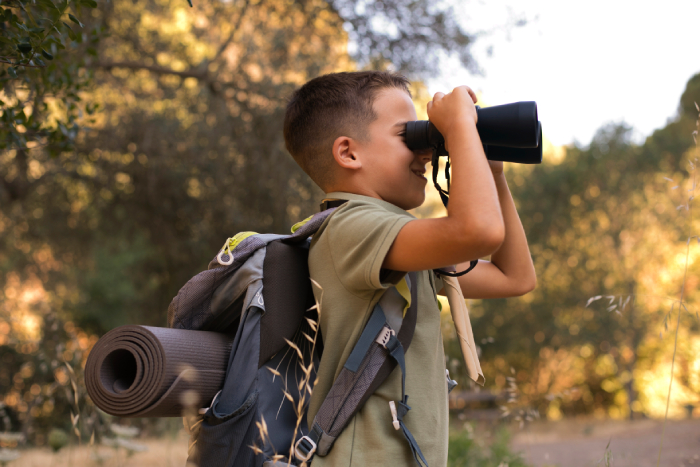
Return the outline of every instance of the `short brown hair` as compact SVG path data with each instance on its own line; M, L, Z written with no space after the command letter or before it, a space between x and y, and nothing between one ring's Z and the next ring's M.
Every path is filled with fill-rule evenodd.
M337 137L346 136L365 141L367 137L367 128L377 117L373 109L374 100L381 90L389 88L397 88L406 92L410 95L409 82L404 76L382 71L362 71L328 74L312 79L294 92L287 105L284 122L284 136L286 147L295 160L322 190L332 181L332 170L333 166L332 145Z

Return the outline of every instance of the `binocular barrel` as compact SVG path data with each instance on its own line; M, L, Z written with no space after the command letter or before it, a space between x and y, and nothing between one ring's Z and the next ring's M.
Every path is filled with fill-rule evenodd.
M477 111L477 129L488 160L533 164L542 163L542 133L541 124L538 119L536 102L526 101L485 108L476 107ZM406 124L406 144L411 150L436 149L444 145L444 138L433 124L428 121L413 121Z

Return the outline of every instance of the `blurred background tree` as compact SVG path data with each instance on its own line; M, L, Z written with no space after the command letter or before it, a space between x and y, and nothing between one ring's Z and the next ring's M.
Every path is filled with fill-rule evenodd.
M699 115L694 102L700 102L700 74L689 81L676 118L637 146L629 141L630 129L621 124L602 127L588 148L570 147L560 154L550 153L541 166L509 166L507 175L528 239L538 275L537 290L519 299L473 301L474 328L483 340L484 374L495 375L495 391L504 390L513 367L521 403L553 418L580 413L594 413L599 416L630 417L635 413L662 417L670 374L673 333L665 333L675 321L669 323L667 314L678 300L683 281L688 237L697 234L697 221L690 225L689 197L693 196L694 165L698 154L692 136ZM698 283L697 249L691 246L684 301L689 310L683 310L681 335L688 351L698 345L697 297L694 293ZM683 403L698 404L700 389L697 378L684 378L676 373L674 415L684 414ZM685 365L698 371L698 360L691 357ZM454 344L449 344L454 362L460 362Z
M88 338L125 323L164 325L169 301L190 276L203 269L225 239L239 231L287 232L292 224L316 211L321 193L286 154L281 131L286 98L306 80L323 73L368 67L398 70L415 77L427 76L440 54L455 54L467 66L474 66L468 49L473 37L458 26L449 10L424 0L408 3L390 2L246 0L231 2L196 1L191 10L184 1L106 2L95 8L92 0L59 3L43 0L33 3L2 3L2 137L0 157L0 274L4 300L0 301L0 391L13 415L12 427L43 432L49 427L27 421L63 414L72 403L71 380L60 371L63 360L78 369L92 341ZM35 409L48 396L58 411ZM55 399L56 383L67 390L62 405ZM63 336L60 345L53 341L53 328Z
M25 2L18 0L10 0L0 3L0 65L0 81L2 117L0 121L0 151L15 149L19 166L26 168L28 162L25 151L40 146L53 155L72 149L79 130L79 120L84 109L91 114L95 109L95 105L83 103L79 92L89 86L91 75L85 68L87 57L97 55L96 46L102 31L97 27L85 28L76 15L84 17L97 5L94 0ZM15 184L3 178L4 192L11 198L21 197L26 188L19 179Z

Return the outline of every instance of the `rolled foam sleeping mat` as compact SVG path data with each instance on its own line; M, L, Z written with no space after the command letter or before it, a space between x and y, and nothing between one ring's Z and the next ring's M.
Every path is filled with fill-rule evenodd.
M234 336L219 333L132 325L126 325L114 329L105 334L94 346L87 359L85 371L85 381L88 393L97 407L111 415L125 417L159 417L182 416L184 409L207 407L223 385Z

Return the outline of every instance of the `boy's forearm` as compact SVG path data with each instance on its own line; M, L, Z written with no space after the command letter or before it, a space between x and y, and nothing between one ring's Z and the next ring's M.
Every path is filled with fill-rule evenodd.
M491 262L501 270L506 276L515 280L523 287L524 293L534 288L536 283L536 276L525 233L510 192L504 174L500 173L495 177L495 184L497 189L506 232L505 238L502 244L491 256Z
M487 160L475 124L465 125L465 131L453 136L447 143L451 155L452 181L450 192L450 201L447 208L448 218L462 228L461 235L484 239L486 243L497 246L503 240L504 224L499 198L499 194Z

